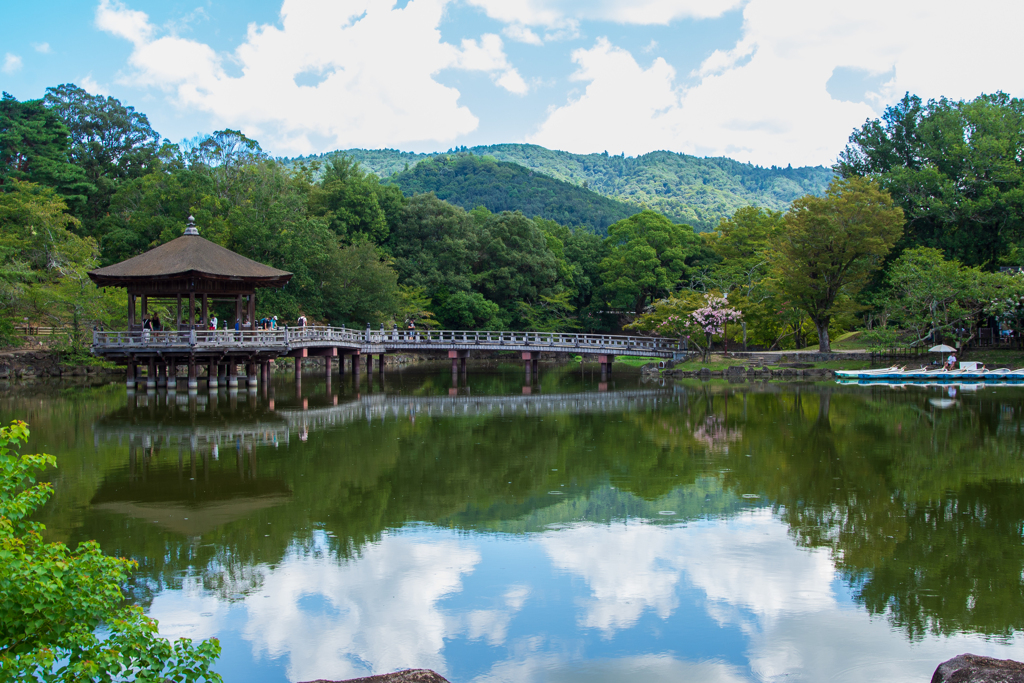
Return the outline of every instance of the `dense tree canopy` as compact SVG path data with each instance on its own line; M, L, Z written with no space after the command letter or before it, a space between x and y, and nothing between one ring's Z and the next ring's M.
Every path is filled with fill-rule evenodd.
M1018 246L1024 237L1024 100L998 93L979 97L971 101L931 100L924 104L919 97L907 95L897 104L887 108L881 119L869 121L850 136L850 143L840 155L837 170L843 177L874 176L905 212L907 226L900 248L920 245L939 249L966 264L991 268L1008 261L1020 266L1023 253Z

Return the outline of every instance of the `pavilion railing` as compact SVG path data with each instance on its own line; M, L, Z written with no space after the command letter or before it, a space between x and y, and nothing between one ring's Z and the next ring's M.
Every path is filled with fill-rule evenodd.
M644 351L667 353L681 350L678 341L673 339L603 334L515 331L389 330L364 330L341 327L308 326L262 330L102 331L94 331L93 344L95 348L137 349L141 351L148 347L165 349L248 348L286 349L336 344L349 346L382 345L389 349L444 347L529 347L563 351L598 352L612 354L629 351L635 354Z

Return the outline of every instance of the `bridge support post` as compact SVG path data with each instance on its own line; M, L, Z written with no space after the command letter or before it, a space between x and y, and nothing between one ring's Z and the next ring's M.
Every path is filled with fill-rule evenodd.
M208 389L216 389L218 386L218 373L219 369L217 363L213 358L208 361L207 377L208 375L207 383Z
M249 389L255 390L257 382L257 370L256 368L257 364L255 360L249 360L246 364L248 371L247 384Z
M385 355L383 354L379 354L378 359L378 370L379 374L384 375Z
M332 374L332 357L328 355L324 357L325 367L325 377L328 383L330 382Z
M136 362L133 358L129 358L127 365L126 387L134 391L136 387Z
M166 383L168 392L176 392L177 388L177 367L178 363L176 358L172 357L168 359L166 367L167 371L167 376Z
M358 352L351 354L351 366L354 383L359 383L360 372L359 361L359 356Z
M156 360L152 357L148 359L146 384L147 390L153 389L155 390L157 386L156 367Z
M302 356L296 356L294 359L294 370L296 381L301 381L302 367Z
M606 382L609 375L611 374L612 366L615 356L609 354L607 355L603 354L598 356L598 359L601 365L601 381Z
M238 389L237 366L237 359L228 357L228 385L229 389Z
M540 352L522 352L522 359L524 363L525 376L527 384L532 384L532 376L539 374L538 370L539 370L538 364L540 356Z
M269 383L270 375L270 360L263 360L261 364L261 383L265 386Z
M452 371L453 377L457 377L461 367L462 374L466 374L466 362L470 354L469 350L453 350L448 350L448 356L452 362Z
M189 392L195 392L198 388L197 365L194 356L190 355L188 359L188 382L187 387Z
M156 381L158 387L166 387L167 383L167 366L165 361L156 362Z
M373 355L369 353L366 357L366 368L368 376L372 376L373 364Z

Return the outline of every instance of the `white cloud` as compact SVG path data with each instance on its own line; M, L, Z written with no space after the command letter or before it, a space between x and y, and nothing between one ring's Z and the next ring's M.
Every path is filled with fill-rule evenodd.
M633 155L662 148L701 155L722 155L763 164L829 164L842 149L851 131L907 91L926 97L968 98L1002 89L1016 95L1024 94L1024 77L1012 52L1017 28L1024 20L1024 5L1014 0L995 1L979 12L962 12L962 5L948 0L924 4L870 0L854 5L803 0L751 0L744 8L743 33L733 48L715 51L684 81L661 59L644 68L627 52L600 38L591 48L574 51L576 79L588 83L583 93L555 109L528 140L538 144L576 152L623 151ZM836 67L855 68L869 74L895 73L892 79L857 103L832 99L825 86ZM539 9L530 4L537 22L543 17ZM509 19L529 24L523 17Z
M500 36L490 34L464 41L460 47L442 41L438 28L449 0L412 0L399 10L393 0L356 0L342 4L329 0L283 0L279 25L250 25L246 39L231 55L220 54L206 44L174 35L159 35L145 14L109 0L102 0L96 13L96 26L135 44L129 62L132 70L121 79L124 84L161 88L177 106L211 113L217 124L240 128L277 154L307 153L348 146L384 147L420 141L449 141L476 128L479 120L459 102L460 92L434 80L439 72L453 68L487 72L498 86L518 95L527 92L528 86L506 57ZM296 77L312 73L321 77L314 85L296 83Z
M2 69L3 73L12 74L18 71L22 68L22 60L20 56L10 53L6 53L4 59Z
M701 19L717 17L742 5L745 0L632 0L625 2L618 0L468 0L469 4L479 7L490 17L510 24L558 28L581 21L605 21L641 25L665 25L679 19L690 18Z
M505 27L502 32L509 38L515 41L537 46L543 45L543 41L531 28L518 24L512 24Z
M109 89L95 81L91 73L79 79L78 80L78 85L92 95L98 95L109 96L110 94Z
M49 54L51 51L50 43L45 42L41 43L33 43L33 48L38 52L44 54Z
M129 9L122 3L115 0L101 0L97 9L95 23L98 28L128 40L136 44L147 42L154 31L145 12Z

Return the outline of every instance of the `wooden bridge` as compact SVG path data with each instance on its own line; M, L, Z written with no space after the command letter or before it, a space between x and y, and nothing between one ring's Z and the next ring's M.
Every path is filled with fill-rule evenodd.
M365 356L367 373L373 371L373 356L378 356L378 367L382 372L385 353L445 354L452 362L452 372L465 372L466 361L474 351L519 353L528 375L537 372L537 362L543 354L566 353L596 357L605 376L616 356L634 356L676 359L684 354L677 340L636 336L546 332L484 331L422 331L355 329L343 327L310 326L269 330L94 331L92 353L128 366L128 385L135 387L137 366L147 366L146 387L151 388L165 384L168 376L176 377L177 365L189 365L189 389L198 388L199 368L207 366L206 383L213 388L223 381L230 387L238 387L237 367L242 364L247 370L245 382L256 384L256 367L261 365L264 382L269 379L269 360L282 357L294 357L297 377L301 375L303 357L324 357L326 373L331 374L333 358L341 359L339 370L344 373L344 356L350 356L352 373L359 373L359 360Z

